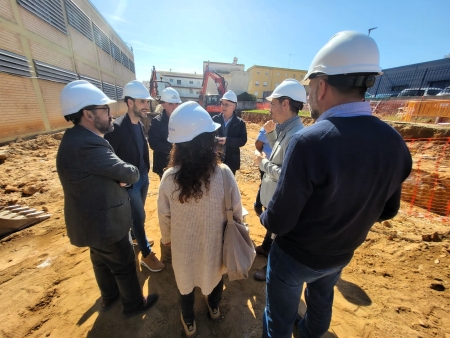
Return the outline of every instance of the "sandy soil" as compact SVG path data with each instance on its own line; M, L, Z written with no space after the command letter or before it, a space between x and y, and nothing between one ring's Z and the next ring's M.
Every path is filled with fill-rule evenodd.
M63 217L63 196L55 168L55 157L61 134L38 136L32 140L13 143L0 149L8 151L8 158L0 163L0 205L19 203L45 210L52 214L51 218L0 240L0 337L184 337L180 321L176 286L171 265L161 272L152 273L137 266L144 293L158 293L161 299L147 314L126 320L121 318L121 308L119 304L107 313L99 314L100 299L87 249L71 246L66 235ZM375 224L366 241L356 252L353 260L344 271L336 289L331 328L323 337L450 337L450 283L450 235L448 226L441 222L433 222L422 217L413 217L402 210L396 218L383 224ZM252 279L230 282L225 278L224 298L221 307L222 319L214 324L208 319L206 306L199 291L196 295L196 307L197 325L200 337L260 337L262 330L261 318L265 303L265 285ZM252 209L259 182L259 174L252 164L253 145L260 125L248 123L249 140L243 151L243 167L237 176L244 206L250 211L247 221L255 244L261 244L264 231ZM151 184L146 206L147 218L146 227L147 235L158 242L160 235L155 208L159 178L151 174ZM439 242L424 242L421 235L439 233ZM252 272L265 264L266 258L256 257ZM157 243L153 249L160 255L160 248ZM304 313L304 303L300 303L299 311ZM22 192L37 191L30 196Z

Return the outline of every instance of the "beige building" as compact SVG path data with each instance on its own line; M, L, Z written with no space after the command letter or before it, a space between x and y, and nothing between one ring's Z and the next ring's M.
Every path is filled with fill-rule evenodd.
M307 73L307 70L302 70L286 68L280 68L264 66L255 65L247 69L247 71L249 74L249 80L248 84L247 93L255 95L258 99L262 99L270 95L271 92L284 80L288 78L293 78L301 81Z
M77 79L85 79L100 88L112 99L121 98L123 85L136 78L133 53L92 4L89 0L0 0L0 121L0 143L10 141L20 137L25 137L66 128L71 126L62 116L59 101L60 92L67 83ZM125 111L125 103L111 105L112 111L115 116Z

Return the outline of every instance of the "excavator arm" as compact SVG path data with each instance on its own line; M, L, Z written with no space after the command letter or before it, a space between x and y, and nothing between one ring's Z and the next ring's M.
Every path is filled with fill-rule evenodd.
M220 98L223 96L227 89L227 83L223 77L215 71L208 66L210 65L206 65L204 72L202 87L200 92L199 99L199 103L209 112L220 112L219 107L211 107L209 110L207 103L205 102L205 98L208 82L210 78L215 82L218 93L218 98L217 102L219 102Z

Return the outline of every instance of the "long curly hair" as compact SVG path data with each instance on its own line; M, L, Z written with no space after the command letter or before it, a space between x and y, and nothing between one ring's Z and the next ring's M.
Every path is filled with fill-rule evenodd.
M168 167L174 167L178 165L179 169L174 175L174 180L178 186L174 193L179 191L178 199L182 203L188 202L192 197L197 201L203 197L202 184L203 183L207 192L209 191L211 175L214 171L219 162L219 158L215 150L215 132L206 132L197 136L192 140L187 142L175 144L172 148L170 155L170 161Z

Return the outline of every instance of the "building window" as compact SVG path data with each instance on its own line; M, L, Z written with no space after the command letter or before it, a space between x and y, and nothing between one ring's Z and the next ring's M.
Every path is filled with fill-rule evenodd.
M191 88L190 90L190 94L193 94L193 90ZM191 80L191 82L192 82L192 81Z
M269 75L268 71L267 73L266 71L265 75Z
M259 86L259 81L256 81L255 84L255 86Z
M296 74L293 74L293 78L296 78Z
M189 84L193 84L193 81L189 81Z
M65 1L68 23L86 37L92 41L93 41L93 36L91 28L91 22L89 18L75 3L70 0Z
M197 89L196 94L200 94L200 93Z
M258 76L260 73L258 70L257 72Z
M263 86L267 86L267 82L265 82L264 81Z
M277 73L277 76L280 76L280 73Z
M286 72L285 77L287 77L287 73Z
M181 85L181 80L177 80L177 85Z
M106 34L99 29L94 23L93 25L94 39L97 46L98 46L107 53L110 54L111 54L109 40Z
M17 54L1 49L0 50L0 64L3 66L0 66L0 72L3 72L20 76L31 77L30 69L30 65L27 58L24 56Z
M256 90L254 93L255 96L258 96L258 92Z
M65 25L62 7L60 1L36 0L32 1L24 0L17 0L18 4L39 17L48 23L62 32L67 34L67 30Z
M199 81L197 81L197 83L199 86L201 82Z
M169 82L173 82L173 81L172 77L170 80L169 78Z

